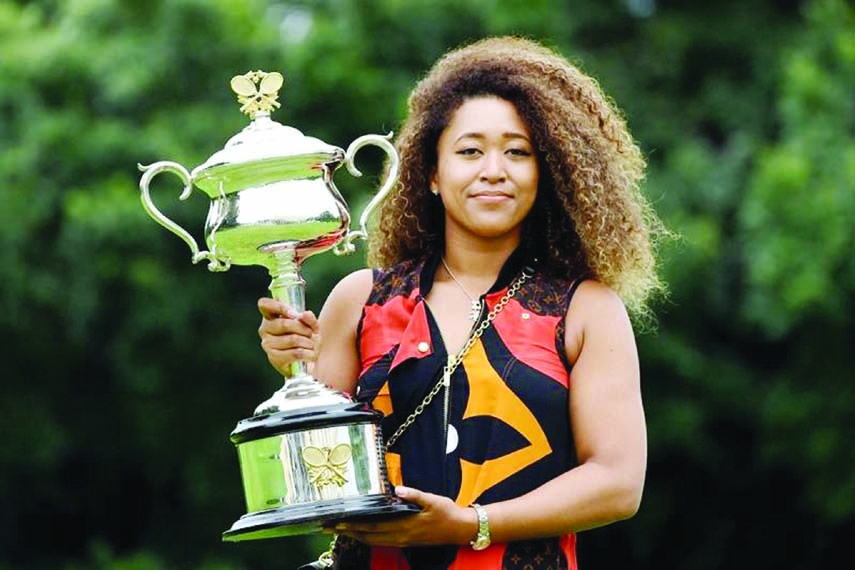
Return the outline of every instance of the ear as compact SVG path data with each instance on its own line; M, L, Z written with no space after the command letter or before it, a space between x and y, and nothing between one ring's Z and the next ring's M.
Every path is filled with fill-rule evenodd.
M437 179L437 170L438 169L434 168L431 173L430 180L430 191L435 195L439 195L439 187Z

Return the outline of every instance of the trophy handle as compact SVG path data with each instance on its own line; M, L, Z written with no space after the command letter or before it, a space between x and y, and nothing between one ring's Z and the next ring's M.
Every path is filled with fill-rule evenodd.
M141 197L142 205L149 216L162 226L179 237L190 247L192 254L192 260L194 264L204 259L209 261L208 270L213 271L224 271L229 269L230 262L218 259L211 251L200 251L195 239L183 228L165 215L156 207L151 198L149 187L151 179L162 172L171 172L178 176L184 184L184 189L179 197L182 201L187 199L192 193L193 186L190 173L180 164L170 161L160 161L149 165L137 164L139 170L143 172L140 182Z
M351 253L356 250L353 242L357 239L367 239L368 235L367 226L368 220L373 212L391 190L397 180L400 160L396 150L390 141L394 133L390 132L385 136L371 134L361 136L352 142L345 153L345 163L349 172L356 177L362 176L361 171L354 165L355 154L363 147L369 145L377 146L384 150L389 158L389 169L386 177L381 187L364 209L359 219L359 230L349 230L347 234L332 250L337 256Z

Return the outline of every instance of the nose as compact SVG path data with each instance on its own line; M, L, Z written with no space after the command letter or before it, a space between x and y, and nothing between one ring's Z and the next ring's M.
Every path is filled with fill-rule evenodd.
M481 173L480 177L482 181L494 183L504 181L506 176L505 166L503 153L495 151L493 152L487 152L484 156Z

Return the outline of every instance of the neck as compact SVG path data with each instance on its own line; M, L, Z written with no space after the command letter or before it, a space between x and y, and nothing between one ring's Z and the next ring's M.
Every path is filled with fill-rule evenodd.
M516 249L519 244L519 240L505 240L488 243L476 242L469 240L453 240L447 239L443 254L446 262L458 277L465 276L474 279L489 279L494 282L507 260Z
M446 245L443 256L443 264L448 268L440 270L464 289L469 297L477 297L489 290L496 281L504 265L518 244L509 244L504 247L485 248L481 247L469 247L465 244Z

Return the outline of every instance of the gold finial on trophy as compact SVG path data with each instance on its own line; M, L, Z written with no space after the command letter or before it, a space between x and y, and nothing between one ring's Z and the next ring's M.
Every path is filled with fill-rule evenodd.
M278 101L278 92L284 82L283 76L277 72L267 73L259 70L236 76L231 79L230 86L237 95L238 102L242 104L240 110L254 120L258 113L269 113L275 108L281 107Z

